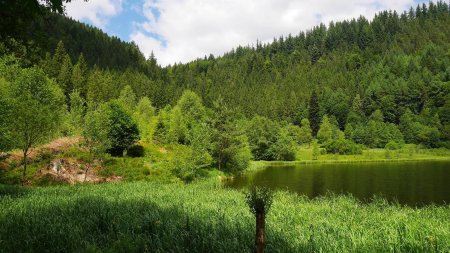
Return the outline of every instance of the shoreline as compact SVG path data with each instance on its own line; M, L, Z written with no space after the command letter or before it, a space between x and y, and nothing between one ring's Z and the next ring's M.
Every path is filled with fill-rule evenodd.
M345 159L347 160L309 160L287 161L251 161L247 169L242 172L242 174L253 171L262 169L263 167L272 166L276 167L279 166L300 165L303 164L334 164L357 163L380 163L403 162L409 162L432 161L450 161L450 157L446 156L441 157L434 157L412 158L388 159L371 159L351 160Z

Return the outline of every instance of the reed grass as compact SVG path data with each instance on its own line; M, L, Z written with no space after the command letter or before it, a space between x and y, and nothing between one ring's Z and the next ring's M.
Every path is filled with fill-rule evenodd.
M94 185L60 186L27 188L0 186L0 252L251 252L255 230L254 219L241 192L223 188L218 180L211 179L187 185L150 182L128 182ZM450 205L415 208L389 204L384 199L378 199L369 204L360 203L352 197L333 195L311 200L288 192L277 192L270 212L267 217L267 252L450 252Z

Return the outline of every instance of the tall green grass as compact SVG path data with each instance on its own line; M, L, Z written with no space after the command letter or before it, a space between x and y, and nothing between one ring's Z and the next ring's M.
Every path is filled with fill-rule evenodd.
M36 188L27 189L0 187L0 252L250 252L253 244L254 230L254 218L245 202L244 195L236 190L223 189L215 179L188 185L142 182ZM312 200L286 192L279 192L275 195L273 207L267 217L267 252L450 252L450 206L431 206L419 209L388 204L380 198L371 204L362 204L351 197L333 196Z

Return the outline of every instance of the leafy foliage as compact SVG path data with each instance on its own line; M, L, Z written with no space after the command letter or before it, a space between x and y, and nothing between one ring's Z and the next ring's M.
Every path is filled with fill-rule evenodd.
M250 211L255 214L262 212L268 213L272 205L273 201L273 191L267 188L256 187L252 187L250 191L246 194L246 201L249 207L250 207Z
M6 66L3 61L0 65L1 72L10 73L9 82L3 82L1 88L3 101L6 105L3 109L5 113L2 117L0 124L4 131L0 145L4 145L9 142L3 140L3 138L13 140L10 143L13 147L22 149L24 167L23 176L25 179L28 154L32 146L43 142L49 139L61 125L64 100L63 94L59 88L45 76L42 70L35 67L22 69L15 66Z
M128 147L136 142L139 138L139 131L137 125L129 114L118 104L113 102L108 105L108 120L107 127L109 128L108 133L108 138L110 141L111 145L107 151L109 154L116 156L122 156L124 152Z

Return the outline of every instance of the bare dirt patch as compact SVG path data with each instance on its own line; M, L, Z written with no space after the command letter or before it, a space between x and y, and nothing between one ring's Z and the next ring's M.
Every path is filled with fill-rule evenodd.
M72 147L78 146L82 138L77 136L78 137L63 137L56 139L49 143L31 149L29 153L28 158L31 160L35 159L39 154L45 153L49 155L54 155L62 152ZM7 161L12 161L21 162L23 158L22 152L17 150L10 153L8 155Z
M98 172L102 169L102 165L101 161L96 160L88 162L76 156L74 157L65 157L64 152L72 148L83 149L80 145L81 137L63 137L54 140L47 144L32 149L28 157L30 163L34 161L48 161L38 170L34 174L34 179L45 179L49 181L59 182L72 184L79 183L90 183L111 182L120 180L123 178L117 176L107 177L100 176ZM19 151L15 151L8 154L8 158L0 162L0 169L17 169L9 167L12 164L17 167L22 165L23 154Z
M120 181L123 178L115 176L111 177L103 177L98 175L98 171L102 169L101 162L95 161L92 163L86 163L73 159L54 159L45 167L39 170L36 176L41 177L53 178L58 181L66 182L70 184L81 183L93 183Z

